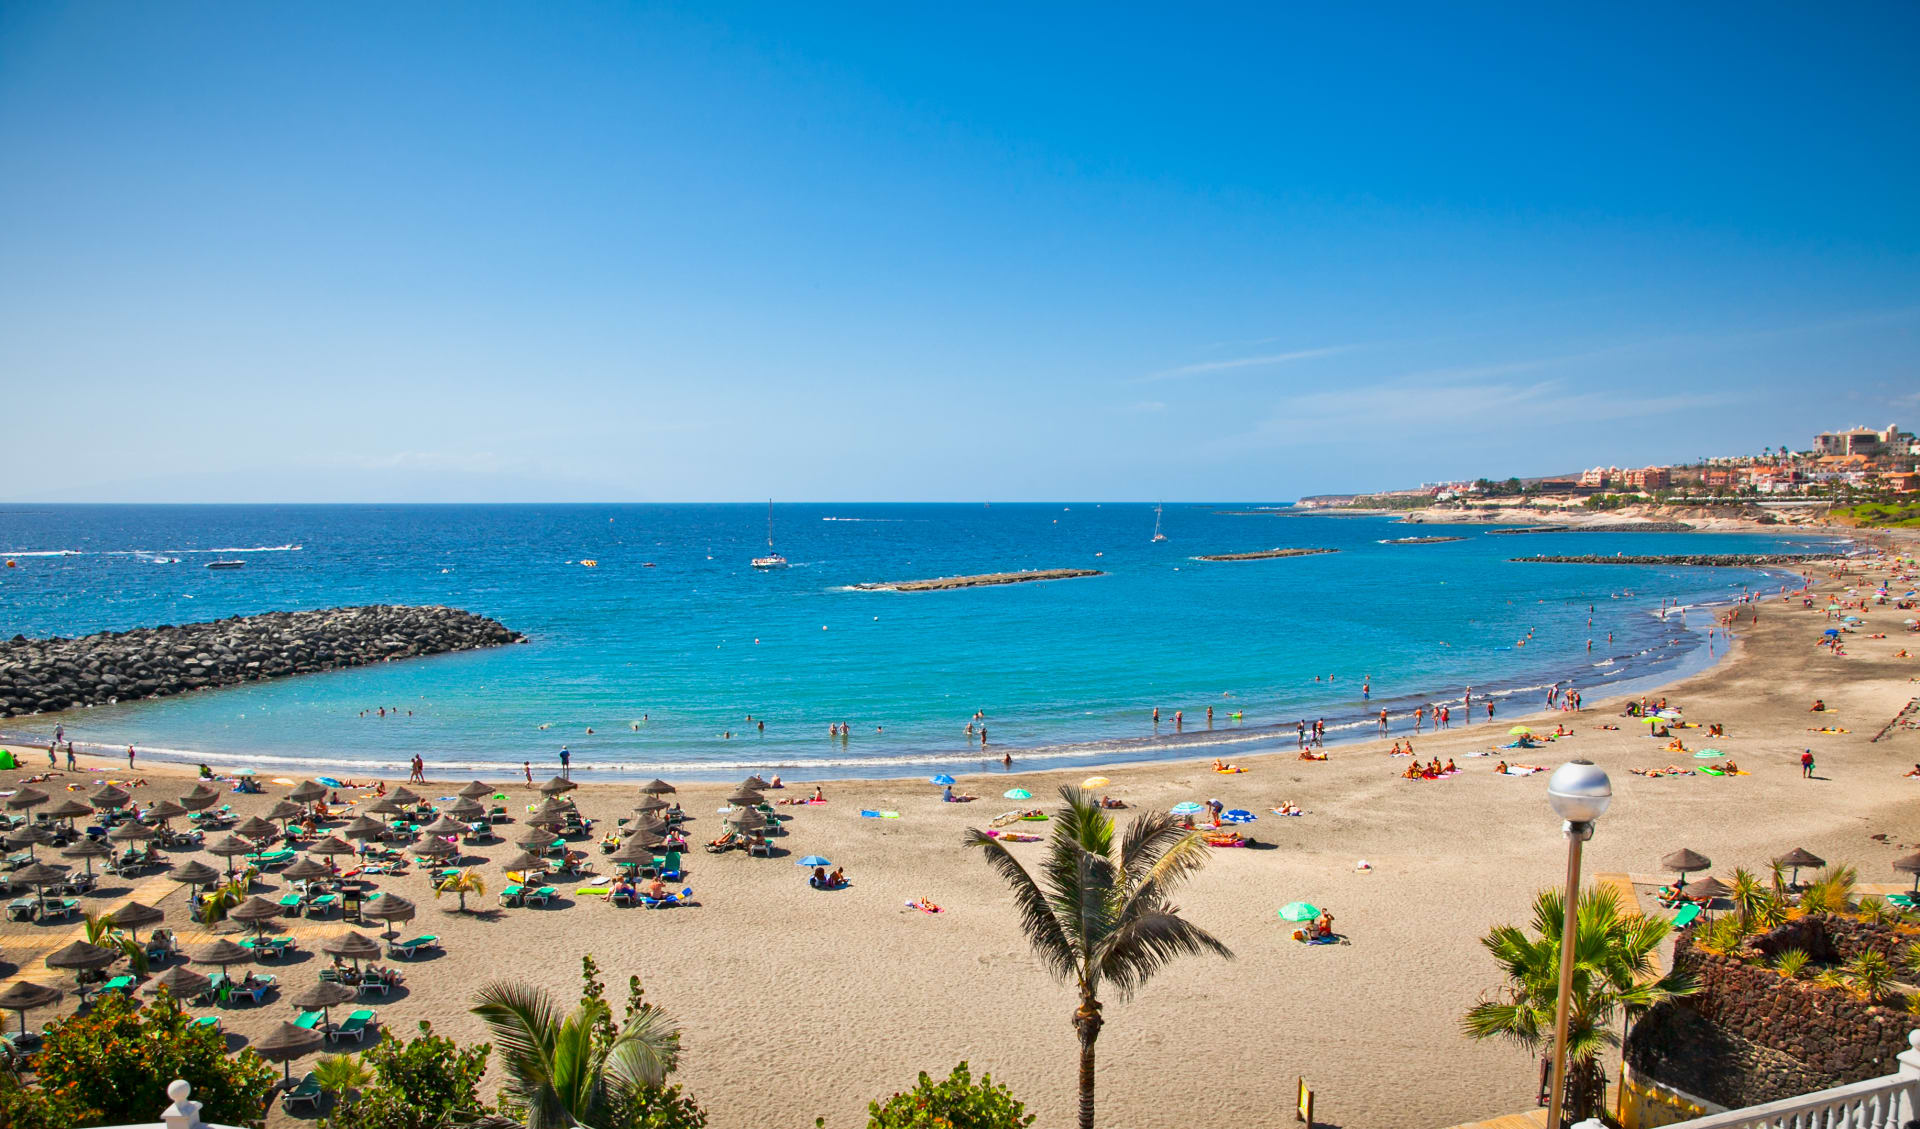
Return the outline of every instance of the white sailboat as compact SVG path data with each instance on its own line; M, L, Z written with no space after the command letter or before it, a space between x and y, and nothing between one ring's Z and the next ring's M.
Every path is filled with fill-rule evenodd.
M773 514L771 498L768 504L767 537L768 554L751 560L751 566L757 569L775 569L789 567L787 559L774 551L773 532Z
M1161 518L1163 507L1161 504L1156 504L1155 511L1156 518L1152 542L1156 543L1163 542L1167 540L1166 536L1161 532Z

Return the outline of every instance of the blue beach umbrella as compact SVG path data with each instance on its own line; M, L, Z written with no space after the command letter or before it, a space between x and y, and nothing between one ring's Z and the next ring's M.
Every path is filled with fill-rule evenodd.
M955 780L951 775L942 773L931 777L931 783L941 786L950 786L954 784Z
M1254 821L1258 818L1252 813L1245 809L1233 809L1225 813L1225 818L1237 822L1249 822Z
M1004 793L1004 798L1015 799L1028 799L1032 798L1032 793L1023 788L1014 788Z
M803 867L824 867L832 865L829 859L816 855L809 855L797 861L796 865Z
M1302 923L1314 920L1320 916L1321 911L1315 906L1309 903L1301 902L1294 902L1282 907L1278 912L1279 917L1292 922Z
M1837 636L1840 632L1836 629L1829 628L1824 631L1822 635L1829 636Z

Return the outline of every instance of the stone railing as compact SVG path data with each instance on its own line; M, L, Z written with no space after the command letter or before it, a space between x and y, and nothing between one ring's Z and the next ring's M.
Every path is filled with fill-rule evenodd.
M1909 1049L1896 1055L1899 1065L1894 1074L1845 1085L1761 1105L1718 1113L1676 1124L1672 1129L1902 1129L1920 1114L1920 1030L1909 1033Z
M201 1103L190 1100L191 1086L186 1081L177 1079L167 1087L167 1094L173 1103L162 1112L160 1121L126 1126L100 1127L100 1129L233 1129L229 1127L203 1122L199 1117Z

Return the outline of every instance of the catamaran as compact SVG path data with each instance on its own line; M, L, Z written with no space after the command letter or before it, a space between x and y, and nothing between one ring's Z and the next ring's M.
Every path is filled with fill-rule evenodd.
M773 512L771 498L768 503L767 536L768 553L764 556L753 558L750 565L757 569L775 569L789 567L787 559L774 551L773 530Z
M1161 531L1161 516L1163 508L1162 504L1156 504L1155 511L1156 517L1154 531L1151 541L1155 543L1167 541L1166 537Z

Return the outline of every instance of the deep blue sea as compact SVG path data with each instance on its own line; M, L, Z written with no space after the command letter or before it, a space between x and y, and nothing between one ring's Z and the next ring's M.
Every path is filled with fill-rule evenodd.
M307 506L18 506L0 512L0 550L18 566L0 570L0 635L68 635L267 611L369 603L442 603L490 615L531 637L531 644L71 712L60 718L82 745L125 746L285 772L349 763L391 771L418 752L440 770L516 776L523 760L548 773L564 743L580 769L693 778L772 770L794 777L900 776L978 770L986 762L964 726L984 710L994 766L1008 749L1022 768L1233 752L1292 741L1296 719L1326 717L1331 737L1371 731L1370 712L1494 693L1505 717L1535 708L1549 683L1568 679L1588 693L1669 679L1704 665L1706 613L1661 615L1662 602L1696 605L1736 598L1747 586L1776 590L1783 578L1745 570L1518 564L1506 558L1541 553L1767 552L1806 548L1807 538L1695 533L1488 535L1486 526L1404 526L1385 518L1225 513L1242 505L1167 505L1157 545L1151 504L777 505L776 543L793 567L760 573L748 561L765 550L766 507L749 505ZM856 592L853 583L1060 566L1104 569L1099 578L928 593ZM1239 563L1200 563L1196 555L1284 547L1337 548L1337 554ZM51 732L51 719L0 720L13 739ZM1382 539L1418 534L1463 536L1443 545L1388 545ZM206 570L208 559L245 559L241 570ZM1184 744L1172 738L1174 711L1185 711ZM851 738L830 740L829 724L845 721Z

